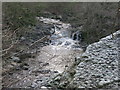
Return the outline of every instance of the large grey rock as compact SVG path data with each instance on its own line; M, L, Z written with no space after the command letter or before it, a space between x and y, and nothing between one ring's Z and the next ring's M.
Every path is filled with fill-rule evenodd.
M100 87L104 87L104 85L108 85L110 84L114 86L112 88L117 87L114 85L114 82L119 82L118 73L118 57L119 45L116 43L120 42L118 39L119 37L116 35L120 34L120 30L114 33L113 34L101 39L100 41L92 44L88 46L85 52L86 53L83 53L82 57L79 58L79 60L81 60L76 69L76 75L75 73L72 83L71 81L71 86L82 88L83 87L89 88L91 87L95 87L99 88ZM109 88L111 86L107 87ZM113 84L111 84L112 82Z
M120 82L118 74L119 71L118 66L119 61L118 63L119 57L118 59L120 45L119 45L120 40L120 36L117 34L120 34L120 30L114 33L113 34L101 39L100 41L89 45L86 49L86 51L81 55L83 56L77 57L75 59L75 63L77 63L76 66L75 66L72 68L71 69L75 70L76 73L73 75L72 74L72 78L68 74L64 75L63 73L62 77L66 78L66 79L62 81L62 83L68 81L70 82L65 86L72 88L74 87L77 88L115 88L117 87L118 89L118 82L120 85ZM61 83L60 81L58 85L61 85ZM68 73L70 72L65 72ZM70 78L72 79L69 79Z

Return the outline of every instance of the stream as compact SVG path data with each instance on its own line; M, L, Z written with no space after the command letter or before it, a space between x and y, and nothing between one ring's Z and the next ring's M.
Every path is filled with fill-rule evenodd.
M7 87L14 88L37 88L44 87L46 84L48 80L49 80L60 73L64 72L64 71L66 68L71 66L74 61L75 57L79 56L81 55L83 51L80 47L79 42L78 40L73 40L73 38L71 36L71 31L69 30L71 27L71 25L66 23L64 23L59 20L52 19L48 18L38 17L36 18L41 22L45 23L46 24L51 24L55 26L52 29L51 27L51 31L54 31L50 38L50 44L42 47L42 48L38 50L37 56L34 60L34 58L29 58L29 60L27 60L27 64L29 64L25 66L30 68L27 70L19 70L11 75L7 76L7 77L5 81L7 81L3 84Z

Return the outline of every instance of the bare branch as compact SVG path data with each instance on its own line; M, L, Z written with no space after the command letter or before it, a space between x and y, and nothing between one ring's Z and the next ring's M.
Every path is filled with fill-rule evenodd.
M9 38L15 34L16 34L16 33L19 28L16 29L16 31L15 29L13 33L9 35L9 32L3 36L2 37L2 38L6 37ZM11 28L7 29L10 30L10 29Z
M18 41L17 39L17 42L13 44L8 48L1 51L0 52L6 52L4 54L0 55L0 57L3 56L5 56L8 52L8 51L14 47L16 43L17 45Z
M34 43L29 46L30 47L37 43L38 42L39 42L45 39L47 39L51 36L45 36L36 41Z

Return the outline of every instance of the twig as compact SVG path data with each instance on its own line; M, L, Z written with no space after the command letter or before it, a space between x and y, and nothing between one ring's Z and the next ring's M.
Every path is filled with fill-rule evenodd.
M9 48L2 50L2 52L10 50L14 45L18 43L18 40L16 43L12 44Z
M36 41L32 44L28 47L30 47L37 43L38 42L46 38L48 38L48 36L45 36Z
M5 34L7 35L2 36L2 38L6 37L10 38L10 37L14 35L12 34L17 34L16 33L19 28L16 29L16 31L15 29L13 33L9 35L8 34L10 33ZM9 30L10 30L10 29L9 28Z
M10 49L14 47L14 45L18 43L18 40L17 42L13 44L8 48L1 51L0 50L0 54L2 52L6 52L4 54L0 55L0 57L6 55Z

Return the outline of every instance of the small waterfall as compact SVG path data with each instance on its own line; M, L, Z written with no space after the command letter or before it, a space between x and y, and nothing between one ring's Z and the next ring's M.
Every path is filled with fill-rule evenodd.
M81 32L79 30L75 32L72 34L72 39L77 41L81 41L82 36L81 38Z

